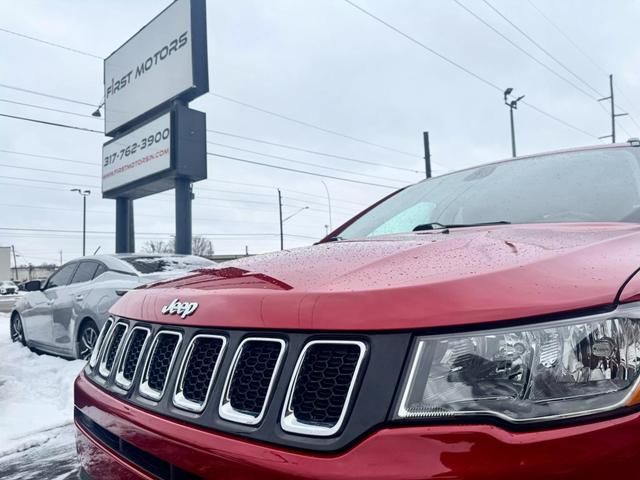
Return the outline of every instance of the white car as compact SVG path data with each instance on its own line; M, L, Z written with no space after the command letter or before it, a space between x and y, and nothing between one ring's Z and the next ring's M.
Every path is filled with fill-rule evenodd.
M18 288L16 284L14 282L10 281L1 281L0 284L0 295L14 295L18 293Z
M129 290L150 282L173 278L194 270L214 267L216 263L201 257L188 255L128 254L114 254L82 257L63 265L44 282L34 280L25 284L26 294L18 298L10 317L10 331L12 340L43 352L69 357L89 359L100 330L108 318L108 311L115 302Z

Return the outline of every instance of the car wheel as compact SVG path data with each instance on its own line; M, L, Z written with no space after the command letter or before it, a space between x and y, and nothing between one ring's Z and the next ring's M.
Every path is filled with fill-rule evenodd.
M22 344L22 345L26 345L26 339L25 341L24 331L20 315L18 313L14 313L11 318L10 325L10 335L13 342L18 342Z
M83 323L78 336L78 359L87 360L89 359L94 348L99 334L96 324L91 320L85 320Z

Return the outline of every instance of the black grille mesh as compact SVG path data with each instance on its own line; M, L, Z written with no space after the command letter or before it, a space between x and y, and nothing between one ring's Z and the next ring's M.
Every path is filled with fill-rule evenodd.
M201 337L196 339L183 376L183 394L186 399L190 401L202 404L206 398L210 382L223 345L223 340L219 338Z
M111 370L119 347L123 337L126 330L126 326L122 324L118 324L115 328L109 347L105 364L106 370Z
M149 364L147 376L149 387L159 392L163 391L167 377L169 368L174 351L179 339L178 335L162 333L158 336L157 342Z
M282 347L280 343L271 341L252 340L245 343L238 359L229 390L229 400L232 407L239 412L255 416L259 415L265 402L270 382L273 376L279 354Z
M148 335L147 330L137 329L132 332L127 352L122 371L122 375L128 382L132 381L145 341Z
M332 426L337 423L343 409L360 354L360 348L354 344L321 344L310 345L302 362L292 398L291 407L297 419L305 423L323 426Z

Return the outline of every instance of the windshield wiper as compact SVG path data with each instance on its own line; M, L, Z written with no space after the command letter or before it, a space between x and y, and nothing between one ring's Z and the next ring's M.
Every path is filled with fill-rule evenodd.
M492 222L484 222L464 224L451 224L447 225L435 222L420 224L413 228L414 232L420 231L441 230L446 230L454 228L474 227L481 226L499 225L508 224L512 223L508 221L494 221Z

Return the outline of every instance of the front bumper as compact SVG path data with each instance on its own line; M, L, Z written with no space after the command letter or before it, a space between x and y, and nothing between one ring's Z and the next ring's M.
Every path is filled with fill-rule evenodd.
M581 425L533 432L512 432L490 425L422 426L384 428L372 433L346 451L333 454L318 454L276 447L202 429L157 415L118 400L92 384L81 373L75 384L77 447L82 467L91 478L145 479L164 478L175 480L191 478L190 473L202 478L233 480L297 478L302 479L493 479L599 479L624 474L626 478L634 478L640 446L640 413ZM97 429L87 428L90 424L98 425ZM107 436L105 441L96 432Z

